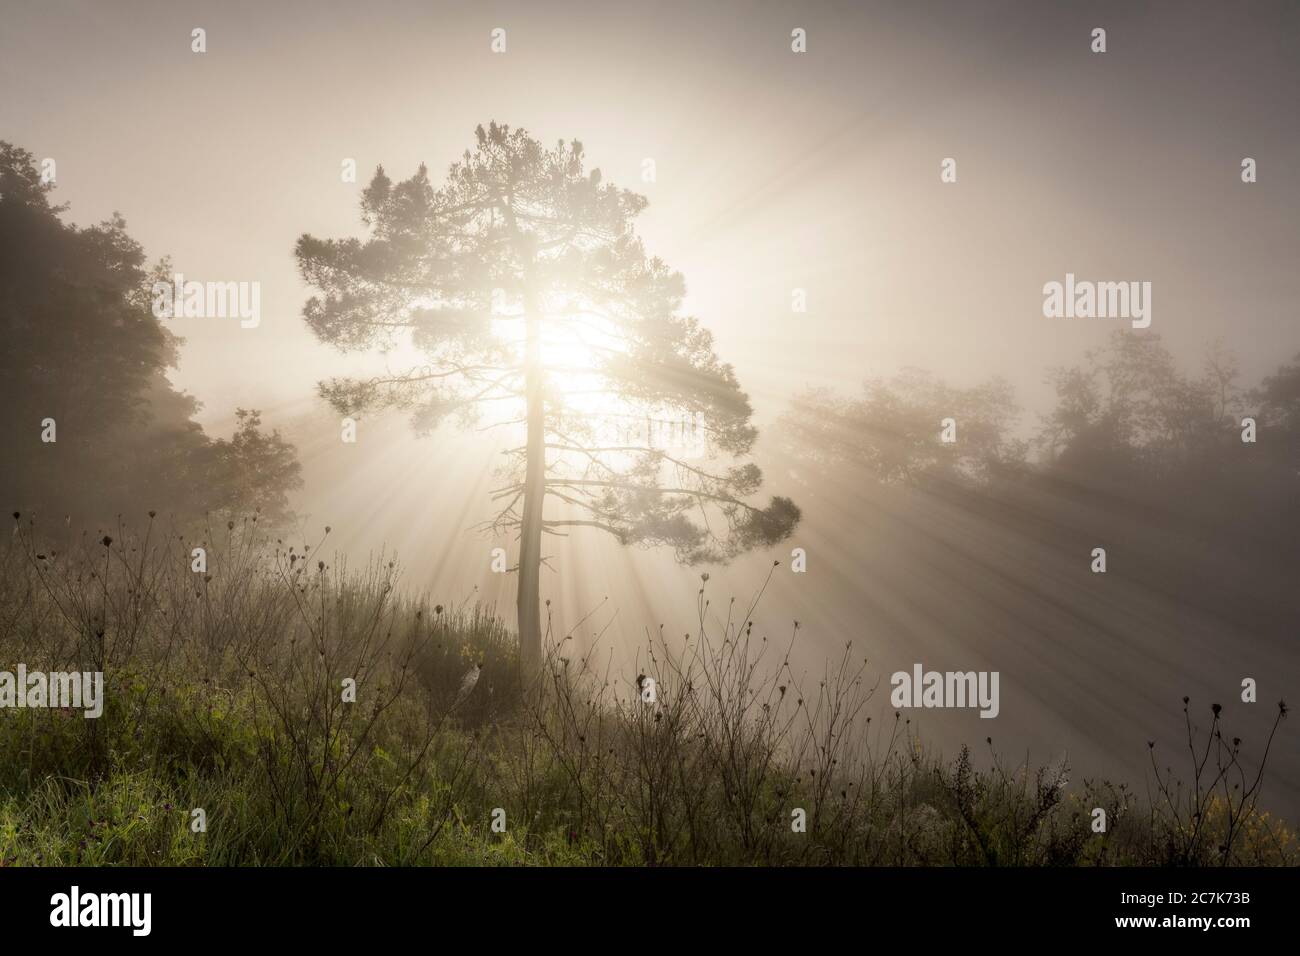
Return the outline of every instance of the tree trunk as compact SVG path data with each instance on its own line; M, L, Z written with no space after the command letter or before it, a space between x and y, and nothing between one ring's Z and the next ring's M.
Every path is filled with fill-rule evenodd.
M540 574L542 527L546 469L545 451L545 407L539 321L530 301L527 320L526 370L527 435L525 484L521 519L518 570L517 620L520 644L521 677L525 688L529 687L540 673L543 657L543 642L540 597Z

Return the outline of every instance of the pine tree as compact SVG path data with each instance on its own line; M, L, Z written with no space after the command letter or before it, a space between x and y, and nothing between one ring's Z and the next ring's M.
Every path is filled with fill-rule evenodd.
M394 184L379 166L360 203L366 240L299 238L296 253L303 278L322 293L307 300L303 317L320 340L344 350L387 348L405 339L426 355L429 363L396 376L322 381L319 391L342 414L352 416L384 408L408 409L417 432L426 434L450 416L469 423L491 414L495 423L523 426L524 444L506 451L505 484L493 493L498 509L488 528L518 533L518 622L524 678L537 675L543 655L539 579L543 535L574 527L602 528L624 544L670 545L683 563L718 562L789 536L800 514L791 500L774 496L764 508L744 501L761 487L761 471L744 459L756 439L751 406L731 367L718 360L709 331L681 312L685 280L646 252L631 223L646 207L646 198L603 182L599 169L585 170L582 144L561 141L549 150L522 130L491 123L435 189L423 164L411 179Z

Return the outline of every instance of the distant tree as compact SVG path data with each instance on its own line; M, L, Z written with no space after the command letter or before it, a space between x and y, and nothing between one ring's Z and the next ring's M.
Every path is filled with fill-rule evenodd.
M951 387L927 371L909 368L891 378L868 380L860 397L845 397L826 389L811 390L797 396L778 427L788 455L804 463L839 464L859 465L881 483L932 487L976 487L1024 462L1024 445L1009 435L1019 413L1010 385L998 378L968 389ZM953 419L955 442L941 441L944 419Z
M1300 468L1300 354L1289 363L1282 366L1273 374L1265 379L1251 397L1260 409L1260 414L1270 432L1276 432L1279 440L1275 442L1270 441L1270 446L1284 450Z
M1057 391L1057 406L1045 416L1038 441L1050 466L1075 476L1103 475L1122 481L1135 474L1167 475L1194 467L1211 467L1211 462L1221 457L1226 442L1236 438L1233 413L1240 410L1240 393L1235 384L1237 362L1218 342L1209 350L1200 377L1183 374L1157 334L1117 331L1104 347L1087 352L1084 366L1053 369L1048 378Z
M423 164L412 178L394 185L380 166L361 198L367 240L300 238L296 251L303 278L324 293L305 303L304 318L320 340L346 351L387 347L406 337L429 363L394 376L323 381L320 393L345 415L391 406L411 411L416 430L425 434L451 415L470 422L487 411L495 423L522 425L524 443L508 452L500 510L488 527L519 533L518 624L524 673L536 674L542 652L539 570L543 535L578 525L603 529L625 544L668 545L687 563L722 561L746 549L775 542L789 535L800 514L791 500L777 497L761 508L743 500L761 486L759 468L741 460L719 471L707 463L715 454L740 460L756 440L750 404L733 371L714 354L712 337L694 318L681 314L684 279L644 250L631 222L646 206L645 198L603 182L599 169L585 171L582 145L576 141L547 148L523 131L493 124L477 128L475 147L450 167L444 183L435 189ZM677 452L692 436L701 447Z
M240 408L236 412L236 429L231 439L217 439L211 442L204 457L210 477L212 496L208 504L209 510L229 514L245 514L256 509L272 523L283 522L291 516L287 492L301 485L300 466L293 447L282 438L277 429L268 433L262 430L262 420L260 411Z
M232 492L233 488L251 489L274 510L284 511L283 492L298 480L292 450L278 435L236 434L241 451L232 457L225 443L212 444L192 418L199 405L191 396L175 391L165 373L176 364L180 341L151 312L150 284L165 264L146 270L143 250L128 234L121 216L83 230L60 219L65 207L50 205L51 184L42 182L30 152L0 141L0 325L6 340L0 355L0 445L6 452L5 468L0 469L0 497L8 510L45 512L50 517L74 516L79 522L113 520L118 513L171 512L191 516L235 502L254 508L258 503ZM42 421L53 419L55 442L42 442ZM220 477L211 467L222 462Z

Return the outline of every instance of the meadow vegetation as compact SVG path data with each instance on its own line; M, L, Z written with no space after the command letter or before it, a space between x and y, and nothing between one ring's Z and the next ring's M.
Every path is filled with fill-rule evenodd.
M108 699L99 720L61 709L0 709L0 860L6 865L1286 865L1300 860L1293 831L1259 807L1263 770L1242 766L1240 748L1207 704L1187 702L1188 749L1180 756L1153 752L1153 777L1136 791L1129 783L1069 779L1069 768L1007 763L989 741L946 757L925 746L903 716L882 718L864 649L849 643L815 680L786 665L798 626L778 636L756 622L758 600L714 606L705 575L691 633L652 633L640 653L641 673L619 673L604 652L579 657L564 634L553 633L541 681L520 687L516 638L488 608L437 604L399 590L400 567L384 557L356 570L326 559L328 530L315 543L289 542L251 516L182 534L154 520L60 539L22 515L0 552L0 667L104 672ZM461 680L476 662L484 668L472 691L461 695ZM207 571L191 570L195 547L206 549ZM1097 807L1106 810L1106 833L1091 828ZM1273 733L1284 738L1285 705L1279 705ZM206 833L191 829L196 808L204 810ZM791 826L796 808L806 814L804 833ZM356 702L344 701L347 678L356 681ZM493 830L494 811L504 811L504 833ZM647 678L654 681L655 702L643 701Z

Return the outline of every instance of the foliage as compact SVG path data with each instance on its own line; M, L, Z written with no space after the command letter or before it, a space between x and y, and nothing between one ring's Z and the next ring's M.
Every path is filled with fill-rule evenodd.
M0 141L0 327L5 328L6 346L0 354L0 389L5 414L0 417L0 442L6 450L6 466L0 474L0 498L12 509L92 522L146 509L193 518L207 511L246 511L259 506L268 518L287 518L287 491L300 484L294 451L277 432L263 432L257 411L241 413L238 431L231 441L209 439L192 419L199 406L191 396L176 391L166 379L182 342L150 310L151 283L168 270L165 262L146 269L143 248L129 236L119 214L96 226L79 228L60 219L65 207L50 205L51 184L43 182L29 152ZM42 442L42 422L53 418L56 441Z
M490 613L399 598L396 564L380 559L359 573L331 566L312 548L271 539L252 518L205 532L211 574L190 571L185 542L156 528L43 552L25 523L0 552L0 650L34 669L103 666L109 706L97 721L59 709L0 710L0 862L10 865L699 865L1041 865L1296 864L1295 832L1240 795L1197 776L1173 803L1139 801L1124 785L1088 781L1071 790L1066 766L1005 765L991 743L982 762L965 749L952 760L930 751L900 716L873 723L865 664L848 644L820 680L806 681L787 665L798 627L778 641L754 621L758 600L729 604L720 629L714 628L706 582L700 589L697 627L680 642L656 634L644 649L642 674L615 674L592 654L573 660L561 635L540 686L521 692L514 638ZM470 661L482 661L483 675L468 698L456 690ZM1092 807L1105 807L1110 825L1104 834L1090 828ZM358 680L355 704L340 694L344 676ZM194 808L206 812L206 833L190 828ZM806 813L806 832L791 828L795 808ZM1187 809L1195 806L1197 835L1189 842ZM496 809L505 811L505 832L491 828ZM647 680L655 680L656 700L643 701Z
M602 529L624 544L670 546L684 563L718 562L786 538L799 520L799 510L789 498L775 497L764 507L746 501L761 486L761 472L746 456L755 440L751 405L732 368L715 355L712 337L696 318L682 313L685 280L658 258L648 255L631 222L647 206L645 198L605 182L599 169L586 170L582 143L561 141L548 148L525 131L494 123L475 130L475 142L436 188L423 165L407 180L394 184L380 166L363 195L360 215L369 233L365 240L300 237L295 250L303 279L322 292L304 305L304 319L320 340L344 350L387 348L404 341L427 356L427 364L394 375L322 381L319 392L342 414L354 417L380 407L410 410L416 431L428 432L451 416L468 423L490 415L492 425L521 425L525 441L508 452L492 532L519 532L518 620L525 665L535 675L541 654L540 594L537 582L543 533L563 535L576 526ZM661 433L688 430L704 448L698 452L677 452Z

